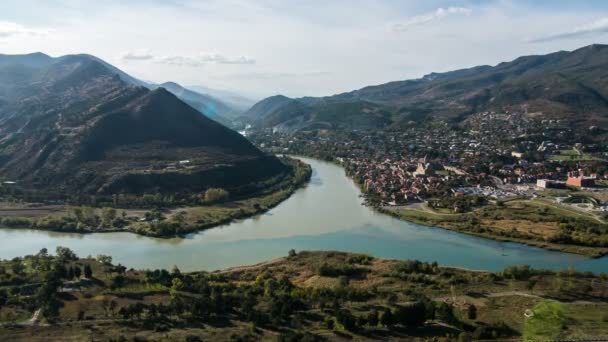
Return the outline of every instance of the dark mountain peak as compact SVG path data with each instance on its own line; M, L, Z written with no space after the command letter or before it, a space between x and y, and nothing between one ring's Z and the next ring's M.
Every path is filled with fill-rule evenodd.
M278 94L278 95L271 96L265 99L272 101L280 101L291 100L291 98L283 95L282 94Z
M175 82L169 81L170 82L165 82L159 85L159 87L168 88L180 89L184 89L184 87L179 84Z
M165 88L163 87L159 87L149 92L148 95L149 97L160 98L173 98L177 100L177 97Z
M608 49L608 45L606 44L592 44L575 50L572 52L588 50L595 51Z
M73 55L68 55L57 58L59 60L66 60L72 62L80 62L84 63L89 62L95 62L100 64L113 74L118 75L121 80L130 85L137 86L142 86L147 88L151 88L151 85L132 76L128 74L107 62L102 59L90 54L71 54Z
M139 86L140 82L95 56L80 54L52 58L34 54L21 56L0 56L0 132L7 138L0 150L0 178L17 180L23 188L74 193L162 192L185 191L199 192L210 187L240 187L250 183L261 182L285 171L285 166L275 157L265 155L241 135L207 118L163 87L152 90ZM165 165L172 165L184 159L196 161L185 170L164 169Z
M162 88L172 93L180 99L201 113L210 118L225 125L230 126L232 122L227 118L234 114L235 110L219 100L209 95L199 93L186 88L175 82L170 82L161 83L157 88Z
M243 116L247 121L254 121L259 119L266 115L270 114L294 102L298 101L282 95L275 95L264 99L260 101L251 107Z
M138 99L138 101L134 102L134 107L137 111L141 111L151 107L156 107L165 108L172 105L181 108L173 108L168 111L178 110L176 111L191 109L184 103L180 100L172 93L163 87L160 87L148 92L144 95Z
M105 65L98 61L80 56L66 56L52 64L46 69L45 78L50 82L56 86L69 87L82 87L86 84L91 84L91 80L98 80L103 77L108 80L116 82L120 80L115 73L111 72Z
M0 66L5 65L13 65L11 64L19 65L23 65L29 67L40 67L48 64L52 62L53 58L41 52L34 52L36 53L24 54L18 54L12 55L4 54L0 54Z

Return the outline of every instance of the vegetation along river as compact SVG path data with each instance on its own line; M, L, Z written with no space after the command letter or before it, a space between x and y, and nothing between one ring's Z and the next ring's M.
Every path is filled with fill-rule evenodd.
M10 258L34 253L45 247L52 251L59 245L71 248L80 256L104 254L113 256L115 263L120 263L136 268L169 268L176 264L183 271L202 270L215 270L233 266L251 264L286 255L289 250L337 250L366 253L383 258L412 259L435 261L443 265L493 271L500 270L509 265L526 264L539 268L559 269L572 266L578 269L599 272L608 272L608 258L590 259L581 256L545 250L514 243L493 241L436 228L432 228L403 221L378 213L362 205L359 189L346 177L342 168L333 164L313 159L300 158L313 166L313 175L310 184L276 207L262 215L189 235L185 238L159 239L140 236L130 233L115 233L77 234L15 229L0 229L0 258Z

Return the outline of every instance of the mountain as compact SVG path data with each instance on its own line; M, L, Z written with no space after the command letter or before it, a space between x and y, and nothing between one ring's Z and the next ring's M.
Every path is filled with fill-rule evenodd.
M263 116L274 112L282 108L287 106L295 101L292 99L282 95L276 95L267 98L260 101L254 105L246 112L242 116L242 118L249 120L263 119Z
M235 109L241 113L246 111L252 106L256 103L256 101L231 91L214 89L204 86L198 85L193 86L187 86L188 89L191 89L199 93L213 97L221 101L231 107Z
M292 131L304 129L333 129L379 128L384 126L390 122L390 112L385 110L383 106L366 101L336 101L330 98L309 98L293 99L280 95L261 100L242 116L242 120L257 127L272 127L281 131Z
M231 120L228 118L232 117L239 112L239 111L230 107L214 97L198 93L194 91L185 88L174 82L166 82L157 86L164 88L203 114L210 118L227 126L231 126Z
M55 58L40 54L0 56L0 178L4 181L16 181L21 188L53 193L78 194L97 194L169 192L198 192L210 187L240 188L251 183L260 182L284 173L286 168L279 160L260 151L239 134L207 118L163 88L152 90L132 83L132 78L94 57L87 55L71 55Z
M442 73L431 73L419 79L391 82L332 96L317 98L312 97L287 100L283 97L272 97L261 101L244 114L250 124L260 127L270 127L293 130L304 129L321 125L327 128L340 128L346 126L365 128L397 126L419 121L433 119L459 121L472 113L489 110L500 111L507 110L533 113L544 118L565 120L575 125L587 126L591 125L604 126L608 124L608 45L591 45L570 52L562 51L544 55L520 57L510 62L501 63L495 66L482 66Z

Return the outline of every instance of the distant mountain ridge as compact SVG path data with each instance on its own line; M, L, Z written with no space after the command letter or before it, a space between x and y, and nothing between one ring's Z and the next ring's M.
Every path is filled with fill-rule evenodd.
M163 88L174 94L174 95L208 117L227 126L231 126L231 121L229 118L239 114L241 112L230 107L219 100L213 97L195 92L184 87L174 82L166 82L157 86Z
M162 192L197 192L213 186L235 188L254 182L260 182L285 172L285 166L275 157L264 154L239 134L207 118L163 88L150 90L125 73L93 56L85 55L71 55L54 58L41 54L0 56L0 179L14 181L26 188L70 194L90 194ZM180 166L181 160L189 163Z
M392 127L429 119L459 121L472 113L488 110L515 110L525 112L541 112L544 117L554 119L563 119L578 125L608 125L608 45L595 44L569 52L561 51L545 55L520 57L510 62L504 62L494 66L487 65L441 73L431 73L419 79L392 82L368 87L332 96L314 98L310 97L294 99L272 97L262 100L242 116L254 126L290 130L307 129L321 127L337 129L346 127L361 128Z
M251 99L247 97L231 91L210 88L205 86L197 85L186 86L187 89L190 89L196 92L216 98L229 106L237 110L239 114L245 112L255 104L256 100Z

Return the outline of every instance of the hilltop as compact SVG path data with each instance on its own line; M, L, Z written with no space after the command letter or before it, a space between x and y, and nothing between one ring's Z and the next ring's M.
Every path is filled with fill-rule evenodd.
M206 116L228 127L231 125L231 118L239 114L241 111L233 108L221 101L211 96L188 89L174 82L166 82L158 85L159 88L163 88L170 92L186 103Z
M548 119L564 120L577 126L606 126L608 122L608 45L591 45L570 52L561 51L545 55L525 56L493 66L481 66L442 73L431 73L419 79L392 82L368 87L332 96L296 98L274 97L262 100L244 115L254 125L261 128L275 128L289 131L322 127L333 129L350 128L361 129L397 127L423 121L436 120L459 122L471 114L484 111L518 111Z

